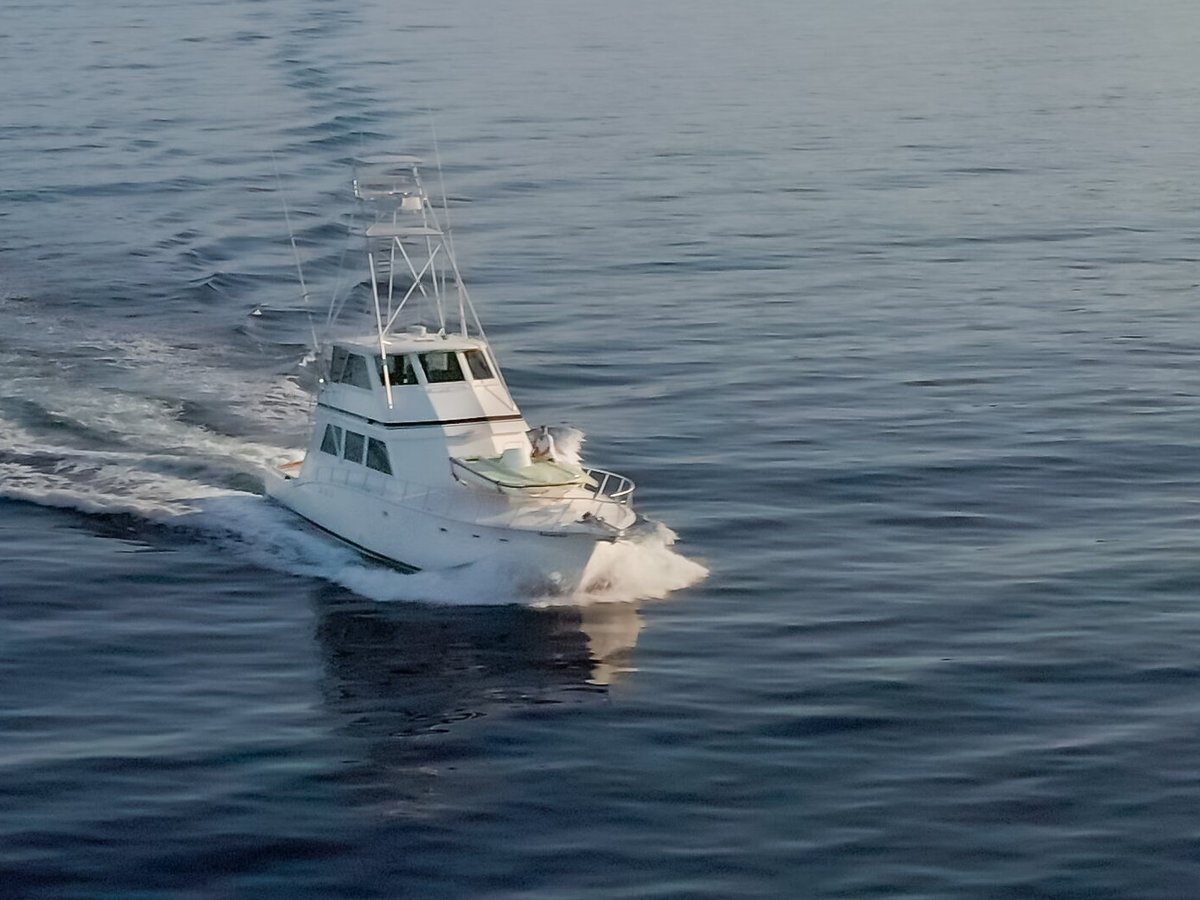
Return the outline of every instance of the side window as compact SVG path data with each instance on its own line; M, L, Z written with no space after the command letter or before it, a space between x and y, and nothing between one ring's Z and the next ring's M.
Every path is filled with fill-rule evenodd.
M335 346L332 351L330 364L329 379L332 383L337 383L342 381L348 354L344 348Z
M366 465L371 468L388 475L392 474L386 445L380 440L373 438L367 438Z
M322 452L336 456L340 455L340 448L342 429L336 426L331 425L327 425L325 430L320 448Z
M372 387L369 377L366 360L363 356L355 354L348 354L344 371L340 380L345 383L361 388L369 389Z
M344 434L345 443L344 450L344 459L358 463L362 463L365 442L364 435L347 430Z
M466 350L464 356L469 370L473 379L480 380L490 379L495 377L483 352L477 349Z
M333 383L343 383L366 389L372 388L369 376L366 359L361 355L349 353L345 348L335 346L331 354L329 380Z
M417 384L418 381L412 358L408 356L387 356L387 368L388 380L392 386ZM380 379L383 383L382 365Z
M453 382L460 382L465 380L455 352L451 351L436 351L420 354L419 358L425 371L427 380L430 384Z

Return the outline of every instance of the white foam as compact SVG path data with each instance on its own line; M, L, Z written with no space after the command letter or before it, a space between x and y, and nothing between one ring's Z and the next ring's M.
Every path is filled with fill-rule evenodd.
M639 599L655 599L700 582L708 575L709 569L699 562L684 556L673 549L678 535L662 523L653 523L653 530L634 540L600 545L587 573L587 582L581 595L570 599L591 602L621 602ZM555 598L547 598L546 603L553 603Z
M234 492L193 501L195 511L171 524L201 532L223 547L255 563L287 573L321 578L377 601L403 601L461 605L521 604L543 606L622 602L661 597L695 583L707 576L706 567L673 551L674 534L663 526L636 543L602 544L599 565L589 569L589 583L581 591L558 595L521 558L494 559L444 570L428 570L407 574L364 560L356 551L301 523L294 515L256 495Z
M674 535L664 527L634 543L601 544L584 589L570 594L557 594L518 558L491 560L445 570L426 570L408 575L364 560L357 552L303 523L290 512L253 493L230 490L138 467L137 460L98 460L84 457L61 462L48 472L13 462L0 463L0 497L99 514L127 514L173 531L189 533L252 564L290 574L324 579L377 601L411 601L461 605L522 604L542 606L621 602L660 597L703 579L707 568L672 549Z
M85 376L87 365L61 369L44 357L0 353L0 497L77 510L91 514L126 514L179 534L193 535L250 563L291 574L323 579L375 600L467 604L587 604L659 597L702 579L708 570L671 549L676 536L663 526L632 542L601 546L582 592L558 596L518 558L408 575L372 563L257 494L230 488L233 475L256 473L295 452L285 448L218 434L182 419L180 407L165 401L97 383ZM285 389L277 401L291 416L297 411L297 399ZM214 376L197 367L187 373L211 389ZM159 346L127 345L155 357L172 355ZM257 402L269 404L269 393L259 393Z

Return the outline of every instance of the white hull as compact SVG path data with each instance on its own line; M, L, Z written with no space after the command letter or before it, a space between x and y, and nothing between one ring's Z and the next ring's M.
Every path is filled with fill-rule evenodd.
M442 569L495 560L518 569L518 575L529 580L535 589L544 587L568 593L587 584L588 567L601 543L611 543L615 539L582 532L546 531L492 524L454 515L478 512L478 499L473 490L459 486L431 491L428 500L401 502L364 484L356 488L341 484L303 481L270 471L265 480L266 493L272 499L366 555L406 570ZM462 493L459 504L446 502L457 493Z

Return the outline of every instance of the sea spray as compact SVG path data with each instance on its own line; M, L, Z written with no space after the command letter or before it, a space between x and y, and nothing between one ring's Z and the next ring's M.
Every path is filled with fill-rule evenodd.
M220 433L184 418L180 404L83 379L43 362L41 367L10 353L0 355L0 368L11 374L0 389L0 497L105 517L121 516L130 538L151 544L195 539L250 563L300 576L324 579L373 600L468 605L513 604L544 606L623 602L660 597L698 581L708 573L704 566L677 553L671 529L651 523L630 540L600 544L580 590L564 592L516 555L497 557L454 568L408 574L372 562L260 496L261 481L252 475L288 456L288 449ZM556 449L577 459L584 434L574 428L555 427ZM293 409L299 402L294 392L282 392L275 402ZM194 382L212 386L214 374L197 367ZM136 349L157 358L163 349L144 340Z

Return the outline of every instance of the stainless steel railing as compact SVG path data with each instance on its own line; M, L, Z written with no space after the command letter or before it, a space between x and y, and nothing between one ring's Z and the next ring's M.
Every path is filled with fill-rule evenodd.
M627 505L631 502L636 486L631 479L613 472L597 468L584 467L583 470L590 480L586 487L599 498L605 498L621 505Z

